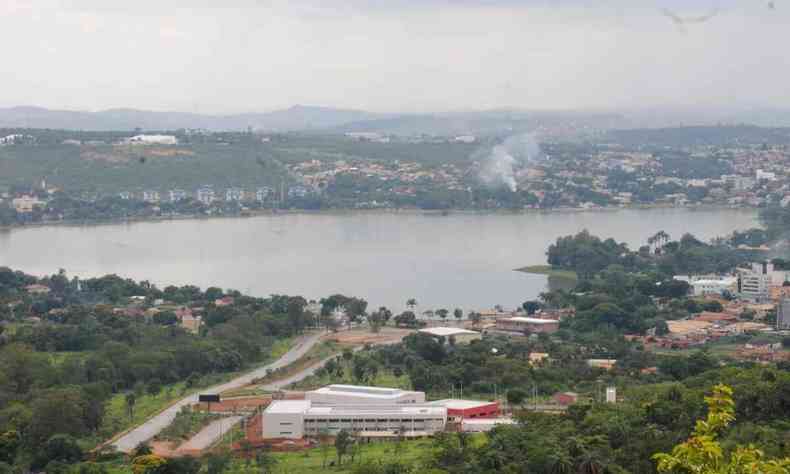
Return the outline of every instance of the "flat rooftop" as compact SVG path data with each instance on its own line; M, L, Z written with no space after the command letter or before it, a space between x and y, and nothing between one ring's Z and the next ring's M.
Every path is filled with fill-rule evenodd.
M447 327L434 327L421 329L418 332L429 334L436 336L440 336L447 337L455 335L479 335L480 333L476 331L469 330L461 328Z
M265 409L265 413L276 414L295 414L304 413L311 408L311 402L307 400L278 400L273 402Z
M510 318L505 318L501 320L503 321L520 322L534 324L548 324L557 323L560 321L554 320L544 319L524 317L514 317Z
M414 392L393 388L387 388L349 385L337 384L333 384L308 392L309 393L352 396L383 399L394 398L406 394Z
M308 400L275 400L266 408L265 413L272 414L291 414L341 416L364 416L368 414L376 416L386 415L408 416L427 415L444 417L446 413L446 407L429 404L387 404L363 406L351 405L314 405Z
M429 404L438 406L442 406L448 409L468 409L491 405L497 403L494 401L480 401L474 400L452 399L445 399L429 402Z

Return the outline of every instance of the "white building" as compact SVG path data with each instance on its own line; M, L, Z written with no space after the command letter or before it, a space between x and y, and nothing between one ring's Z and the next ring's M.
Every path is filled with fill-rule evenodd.
M617 401L617 396L616 387L612 386L610 386L606 388L606 402L609 403L616 403Z
M145 190L147 191L143 191L143 201L151 203L159 202L160 200L160 194L158 191L152 190Z
M464 419L461 423L461 431L474 433L490 431L497 426L504 425L512 425L516 423L512 418L476 418L474 419Z
M204 187L197 190L196 195L196 200L206 205L210 205L215 199L215 193L213 189L209 187Z
M738 291L742 298L756 302L761 302L769 300L769 289L772 283L773 264L767 261L759 263L752 263L751 268L747 270L741 270L738 279Z
M776 326L777 330L790 330L790 298L782 298L778 306L777 311L777 321Z
M187 199L187 192L181 189L174 189L169 191L169 198L171 202L176 202Z
M472 341L481 339L481 333L476 331L469 330L461 328L449 327L433 327L421 329L418 332L438 338L444 338L444 343L449 343L451 337L457 343L468 343Z
M338 405L318 405L309 400L273 401L262 414L262 438L286 438L297 439L306 436L335 435L342 430L346 430L355 435L378 434L428 435L444 430L447 419L447 411L445 407L417 404L397 404L364 406Z
M12 205L17 213L31 213L37 207L43 207L47 204L45 202L40 200L34 196L25 195L12 199Z
M225 194L225 200L228 202L234 202L232 201L238 202L243 200L244 196L244 190L240 188L227 188Z
M409 391L393 388L388 388L333 384L305 393L306 400L319 404L343 404L366 405L397 404L418 404L426 402L424 392Z
M476 141L476 137L471 135L462 135L460 136L456 136L454 140L457 142L469 144L473 143Z
M767 172L760 169L759 168L756 172L756 180L759 181L763 180L772 181L776 180L776 174L773 172Z
M697 280L691 283L693 290L693 295L697 296L714 295L712 294L720 295L724 294L725 291L734 292L737 286L737 279L733 277L725 277L727 278L715 279L703 279Z
M176 137L171 135L135 135L137 136L129 137L123 141L128 144L153 145L177 145L178 141Z

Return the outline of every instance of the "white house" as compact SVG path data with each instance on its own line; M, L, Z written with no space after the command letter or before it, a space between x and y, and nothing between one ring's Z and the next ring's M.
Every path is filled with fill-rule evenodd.
M210 205L215 199L215 193L213 189L209 187L204 187L197 190L196 195L196 199L200 202L206 205Z
M457 343L468 343L472 341L481 339L481 333L476 331L452 327L432 327L430 328L424 328L419 330L418 332L438 338L444 338L445 343L449 343L450 337Z
M171 135L135 135L137 136L129 137L123 141L128 144L153 145L177 145L178 141L176 137Z

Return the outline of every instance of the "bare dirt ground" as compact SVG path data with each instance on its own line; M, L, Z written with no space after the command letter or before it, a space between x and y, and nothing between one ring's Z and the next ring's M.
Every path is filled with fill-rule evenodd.
M382 328L380 332L376 334L372 333L367 329L356 329L334 333L330 333L322 337L326 340L332 340L340 344L347 345L361 345L370 344L374 345L379 344L397 343L407 335L413 332L413 330L393 328Z

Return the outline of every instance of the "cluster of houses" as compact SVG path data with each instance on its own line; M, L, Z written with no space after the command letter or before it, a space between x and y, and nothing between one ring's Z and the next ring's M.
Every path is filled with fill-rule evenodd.
M119 193L119 197L125 200L139 200L150 203L170 202L174 203L192 198L205 205L210 205L217 202L265 202L269 200L303 198L315 192L313 188L302 185L292 185L287 187L283 185L279 191L270 186L262 186L252 190L236 187L232 187L222 190L216 189L212 186L203 186L191 192L181 189L173 189L163 192L156 190L146 190L138 192L124 191Z

